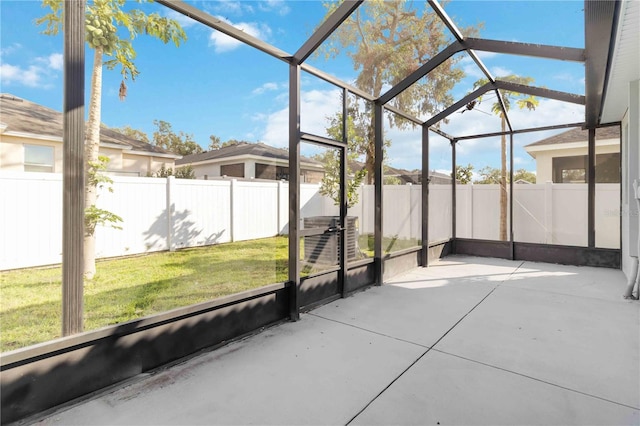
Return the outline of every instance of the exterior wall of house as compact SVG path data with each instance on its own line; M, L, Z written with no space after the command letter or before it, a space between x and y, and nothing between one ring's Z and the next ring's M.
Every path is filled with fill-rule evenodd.
M109 162L107 166L107 171L118 171L123 170L124 166L123 159L123 151L120 149L100 147L99 150L99 156L105 156L109 158Z
M622 269L626 276L630 277L635 259L638 255L638 242L640 225L639 223L640 217L634 194L633 185L634 180L640 179L640 79L629 83L628 108L622 122L622 212L621 222L622 250Z
M34 139L5 135L0 135L0 170L9 171L24 171L24 144L49 146L54 148L54 172L62 172L62 161L63 155L61 143L56 141Z
M53 173L62 173L63 153L63 147L61 142L53 140L39 139L7 135L0 135L0 170L18 172L24 171L25 150L23 145L37 145L54 147L54 158ZM164 164L168 168L175 168L175 162L174 158L166 158L143 155L131 155L120 149L107 147L100 147L99 154L109 157L108 171L112 174L132 176L146 176L148 171L155 172Z
M536 182L541 183L552 182L553 178L553 158L587 155L587 146L585 142L584 148L575 148L551 150L545 152L541 151L536 153ZM615 153L619 152L619 145L598 145L596 142L596 155L610 153Z
M245 160L241 162L232 159L230 161L205 164L192 164L195 173L196 179L220 177L224 175L231 177L239 177L239 172L236 168L242 167L244 174L243 178L248 179L252 178L274 180L276 179L276 165L288 166L281 162L276 163L268 160L262 162L254 160ZM320 170L314 170L301 168L302 183L320 183L325 173ZM258 164L260 175L256 175L256 165Z
M165 169L172 168L175 172L175 160L171 158L166 158L160 157L151 156L147 157L143 157L149 159L149 170L152 174L157 172L164 165ZM141 174L139 176L147 176L147 173Z
M125 151L122 155L122 168L117 174L128 176L139 176L143 177L152 175L158 172L164 164L165 169L175 169L175 160L171 158L167 158L133 154L129 154Z
M144 156L134 155L123 153L122 158L123 170L130 171L138 171L140 176L147 176L150 171L149 158ZM130 175L134 175L133 173Z
M312 170L306 170L302 169L301 173L303 177L302 183L320 183L322 180L324 176L324 172L320 171Z

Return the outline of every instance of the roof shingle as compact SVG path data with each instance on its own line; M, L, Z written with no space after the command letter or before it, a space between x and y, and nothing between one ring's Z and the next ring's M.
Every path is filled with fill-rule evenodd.
M575 142L586 142L588 139L588 130L580 128L575 128L527 145L524 147L561 144ZM620 131L619 126L610 126L596 129L596 138L602 140L620 138Z
M63 136L63 113L12 95L3 93L0 97L0 123L6 125L6 131L34 134L59 138ZM123 146L123 148L130 147L134 150L159 154L174 154L168 150L137 140L106 127L102 126L100 132L101 142L109 143Z

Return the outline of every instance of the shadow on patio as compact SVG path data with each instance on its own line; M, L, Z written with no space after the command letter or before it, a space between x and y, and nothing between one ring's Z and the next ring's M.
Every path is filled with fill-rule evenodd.
M457 256L450 256L427 268L414 269L387 281L385 285L328 304L303 315L300 322L283 324L165 369L137 377L117 387L40 419L42 424L560 424L637 424L640 420L640 304L622 299L626 281L620 270L568 266Z

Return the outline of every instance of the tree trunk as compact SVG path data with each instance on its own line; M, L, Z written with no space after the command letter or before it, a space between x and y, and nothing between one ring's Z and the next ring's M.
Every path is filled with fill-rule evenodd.
M367 147L366 151L365 162L365 168L367 172L366 176L367 184L370 185L374 184L375 168L375 119L372 115L371 124L368 130L369 135L368 136L370 142Z
M97 189L95 185L89 183L92 167L98 160L100 136L101 110L102 66L103 49L97 46L94 50L94 60L92 72L91 91L89 107L89 117L86 132L85 155L85 159L87 166L87 179L85 183L85 208L88 208L96 204L97 196ZM91 226L85 226L84 247L84 275L86 279L92 279L96 273L95 260L95 223Z
M504 134L506 126L505 118L503 114L502 117L501 124L503 133L501 137L501 166L500 189L500 240L507 241L507 181L506 158L506 135Z

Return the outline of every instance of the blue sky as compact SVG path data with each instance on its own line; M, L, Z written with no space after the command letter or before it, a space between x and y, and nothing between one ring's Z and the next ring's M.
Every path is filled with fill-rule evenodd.
M264 142L276 146L287 146L288 67L284 63L186 18L180 17L162 6L155 4L141 6L147 11L155 11L181 20L189 40L179 48L142 36L133 41L138 54L136 63L141 73L135 82L128 82L129 94L125 102L118 100L119 71L104 71L102 123L114 127L128 125L151 134L154 130L153 119L169 121L175 130L190 133L205 149L212 133L224 141L230 138ZM33 21L45 13L40 2L0 0L0 90L58 110L62 110L62 38L43 35ZM584 47L582 1L484 1L452 0L444 9L461 27L483 23L480 37L510 41ZM323 19L324 9L319 1L227 1L193 1L196 6L289 53L295 52ZM583 95L584 69L582 64L479 53L482 59L494 76L514 74L534 76L536 85ZM339 109L338 91L334 87L303 73L302 92L302 130L323 135L328 116ZM516 128L583 121L584 108L542 99L536 112L511 111L511 120ZM456 136L497 131L500 126L499 120L488 114L492 100L488 96L476 111L453 115L444 130ZM420 167L420 131L389 129L386 134L393 141L388 156L390 165L410 169ZM481 139L461 143L458 152L459 164L471 162L478 168L499 165L498 139ZM348 82L355 80L355 71L346 57L339 57L333 60L313 56L310 63ZM537 133L516 138L515 167L535 170L535 163L521 147L549 135ZM455 99L465 95L481 75L470 59L462 55L460 65L468 75L453 91ZM450 153L446 142L434 137L431 155L431 168L441 170L450 168ZM87 51L87 68L91 65L92 55ZM90 75L86 73L87 97ZM416 1L415 6L423 8L425 3Z

